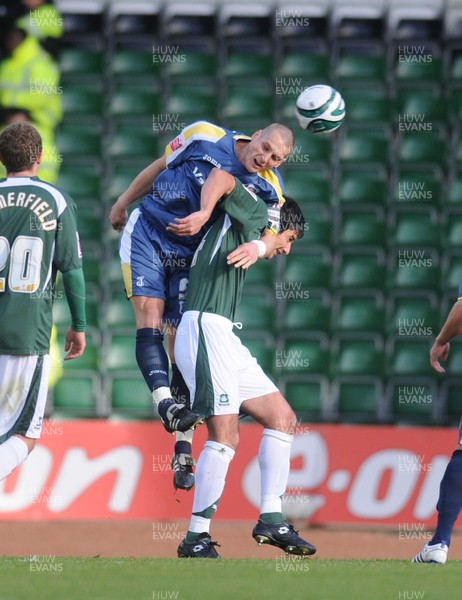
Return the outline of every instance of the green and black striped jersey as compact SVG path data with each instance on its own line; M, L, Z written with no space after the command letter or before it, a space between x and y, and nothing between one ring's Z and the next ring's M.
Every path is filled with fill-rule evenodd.
M76 223L76 207L72 198L60 190L36 177L12 177L0 180L0 354L29 355L48 353L52 322L52 306L55 293L56 271L64 272L83 267Z
M227 256L241 244L250 241L259 239L266 226L268 218L268 210L266 204L236 180L236 186L232 193L222 199L218 205L223 212L207 232L197 249L192 260L185 309L217 314L232 320L240 300L246 270L227 264Z

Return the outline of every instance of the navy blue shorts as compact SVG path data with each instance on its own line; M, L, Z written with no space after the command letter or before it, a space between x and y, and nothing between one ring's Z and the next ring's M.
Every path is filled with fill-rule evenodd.
M143 296L162 299L165 303L164 314L164 323L178 325L184 310L191 261L194 253L193 249L179 245L173 246L170 240L166 237L162 239L158 231L145 220L137 208L132 214L122 234L119 250L125 287L128 297L137 296Z

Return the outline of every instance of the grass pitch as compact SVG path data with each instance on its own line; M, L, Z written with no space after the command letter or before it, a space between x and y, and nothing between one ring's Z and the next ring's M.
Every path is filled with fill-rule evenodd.
M282 555L276 559L266 560L227 559L216 560L66 558L53 556L38 556L25 558L12 558L0 557L0 600L259 600L443 600L460 600L461 561L451 561L444 565L415 565L407 561L383 560L379 561L300 559Z

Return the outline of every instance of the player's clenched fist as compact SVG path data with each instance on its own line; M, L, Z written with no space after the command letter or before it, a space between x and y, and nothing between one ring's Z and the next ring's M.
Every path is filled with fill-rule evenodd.
M110 211L109 220L114 230L121 232L124 228L128 220L128 212L126 207L121 203L118 200L113 206Z

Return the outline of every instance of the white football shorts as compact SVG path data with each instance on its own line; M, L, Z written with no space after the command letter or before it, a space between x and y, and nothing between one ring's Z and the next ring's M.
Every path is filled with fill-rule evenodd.
M211 313L204 313L197 311L185 311L177 331L174 350L176 362L188 386L191 397L191 408L200 415L207 417L215 415L238 414L241 403L247 400L278 391L278 389L265 373L250 352L233 332L233 323L225 317Z

